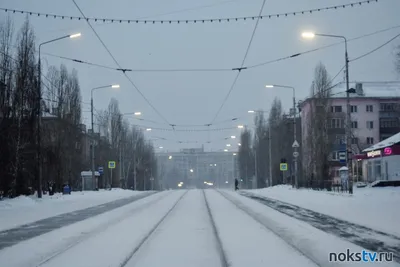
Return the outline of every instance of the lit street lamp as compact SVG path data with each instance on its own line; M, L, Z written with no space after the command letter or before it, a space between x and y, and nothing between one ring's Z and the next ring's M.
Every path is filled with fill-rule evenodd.
M94 91L101 89L108 88L120 88L120 86L118 85L105 85L107 86L103 86L92 88L91 91L91 121L92 135L91 144L92 142L91 161L92 177L92 181L95 185L96 189L97 187L97 183L95 177L95 156L94 149L95 145L94 138L95 138L94 133L94 114L93 110L94 108L93 99L93 95Z
M346 126L346 164L348 168L349 193L352 194L353 192L353 183L351 157L352 150L351 149L351 113L350 98L349 75L349 62L347 44L347 37L339 35L323 34L316 33L310 32L303 32L302 35L303 38L312 39L316 36L326 37L333 38L339 38L344 40L345 50L345 62L346 84L346 103L347 107Z
M243 129L245 127L242 125L238 125L239 130L240 129Z
M264 87L269 88L275 88L273 87L280 88L285 88L292 89L293 93L293 137L294 139L292 147L293 149L294 171L295 181L295 187L298 188L298 174L297 157L298 153L297 150L298 146L297 137L296 129L297 131L296 111L296 109L295 88L291 86L281 85L267 85Z
M38 118L37 123L37 127L38 131L37 136L37 149L36 154L37 152L38 168L37 178L38 185L37 183L38 189L38 198L42 198L42 167L41 144L41 130L40 132L41 126L42 111L41 104L42 99L41 84L41 49L42 45L43 45L58 41L64 39L69 38L74 39L82 35L78 33L76 34L68 35L64 36L44 42L39 44L38 55L38 74L39 80L37 90L37 97L38 95L37 104L37 114Z

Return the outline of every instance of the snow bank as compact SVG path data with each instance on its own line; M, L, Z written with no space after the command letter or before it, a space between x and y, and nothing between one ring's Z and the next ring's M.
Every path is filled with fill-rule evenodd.
M34 196L22 196L12 199L5 199L0 202L0 231L12 228L37 221L46 218L94 206L144 193L136 191L119 189L112 189L111 191L107 190L77 192L73 192L69 195L56 194L52 196L44 195L41 200Z
M113 210L67 226L31 239L21 242L13 246L0 250L0 262L7 262L7 267L60 266L82 266L86 267L117 266L119 263L135 245L138 241L155 223L177 199L180 194L175 194L165 191L136 201L132 203ZM52 256L59 256L52 260L48 261ZM23 257L20 256L23 251Z
M368 187L364 188L354 188L354 195L327 192L325 191L317 191L309 189L302 189L296 190L289 186L275 186L271 188L252 190L246 190L247 192L282 201L318 212L324 214L381 231L398 236L400 237L400 230L399 226L400 218L400 214L397 210L400 203L400 187L372 188Z
M346 253L347 248L352 252L360 252L364 249L340 238L324 232L315 228L307 223L298 220L281 213L258 202L230 191L222 191L222 193L243 209L249 213L270 230L276 234L290 245L297 248L303 254L311 259L320 266L324 267L345 266L359 266L360 262L329 262L329 253ZM392 262L377 263L378 266L400 266L398 263Z

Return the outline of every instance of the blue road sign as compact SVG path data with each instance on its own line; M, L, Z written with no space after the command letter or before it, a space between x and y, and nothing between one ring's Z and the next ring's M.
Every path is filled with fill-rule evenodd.
M339 160L341 163L345 163L346 161L346 151L339 151L338 155L339 159Z
M102 167L98 167L98 171L101 175L102 174L104 173L104 168Z

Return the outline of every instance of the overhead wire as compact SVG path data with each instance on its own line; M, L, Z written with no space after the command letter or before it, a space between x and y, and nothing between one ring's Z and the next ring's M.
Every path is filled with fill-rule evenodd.
M72 0L72 1L81 14L85 19L85 20L102 45L106 50L107 52L111 57L116 65L117 65L119 69L123 69L119 63L109 49L97 32L93 27L90 22L86 17L75 0ZM127 72L123 71L123 74L135 89L142 97L153 110L168 124L170 124L169 122L158 110L149 100L126 73Z
M229 98L239 78L242 69L247 69L242 67L244 66L244 65L251 47L255 34L259 24L260 17L263 11L266 1L267 0L263 0L255 26L254 26L252 34L244 55L240 68L237 68L237 72L238 71L230 88L224 99L211 122L211 124L213 124L219 115L224 106Z

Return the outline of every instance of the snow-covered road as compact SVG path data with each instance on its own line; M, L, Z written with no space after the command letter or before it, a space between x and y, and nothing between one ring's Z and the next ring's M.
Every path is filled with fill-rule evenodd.
M281 213L258 202L231 191L201 190L177 190L164 192L146 197L124 206L83 221L78 222L6 248L0 251L0 263L7 263L6 267L27 267L34 266L53 267L104 267L181 267L192 266L229 267L294 266L298 267L321 266L355 266L360 264L355 262L329 262L329 252L344 252L348 249L357 253L363 249L347 241L315 228L307 223ZM380 263L372 266L400 266L396 263Z

